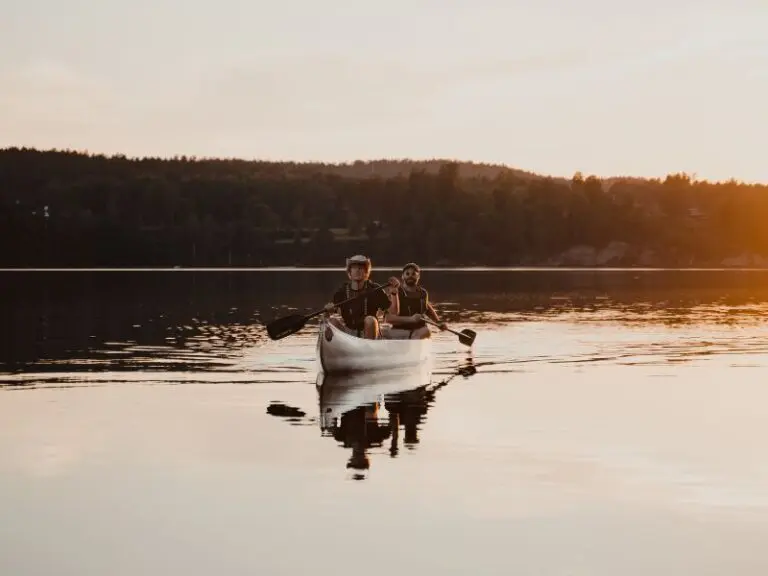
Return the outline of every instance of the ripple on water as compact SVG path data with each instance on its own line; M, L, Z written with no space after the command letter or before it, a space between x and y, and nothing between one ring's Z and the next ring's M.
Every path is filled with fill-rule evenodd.
M603 295L586 301L566 295L552 295L546 305L527 305L505 312L446 306L442 313L455 330L470 327L480 334L471 351L460 345L452 334L434 332L435 374L449 373L459 362L470 360L481 371L498 374L537 370L549 364L642 366L697 363L728 357L734 367L762 366L760 356L768 352L768 302L743 303L708 302L677 307L670 299L622 302ZM144 379L169 382L208 382L235 381L244 383L305 381L315 374L315 318L300 332L277 342L269 340L262 323L234 318L218 323L202 318L165 326L161 314L137 328L133 338L109 339L99 343L92 335L85 346L77 345L51 356L45 356L45 342L66 340L66 334L49 335L41 341L41 356L35 361L16 365L0 378L0 385L16 385L49 382L87 383L132 382ZM139 377L119 375L138 371ZM287 307L277 307L282 315Z

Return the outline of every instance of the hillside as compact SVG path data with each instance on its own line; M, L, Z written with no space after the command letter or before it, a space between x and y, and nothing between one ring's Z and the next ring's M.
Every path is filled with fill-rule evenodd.
M407 177L412 171L422 171L428 174L436 175L444 164L455 163L458 167L458 174L460 178L475 178L494 179L500 176L512 176L522 179L540 179L544 176L503 165L471 162L464 162L452 159L412 160L408 159L381 159L368 161L359 160L354 162L338 164L304 164L310 171L333 174L349 178L368 178L375 177L387 179L402 177Z
M258 162L237 159L151 158L136 159L73 152L10 148L0 151L0 266L101 266L338 265L349 253L370 253L378 263L396 265L412 259L427 264L498 265L600 265L685 266L764 265L768 254L768 197L765 186L694 181L684 174L672 174L663 179L574 177L569 180L550 178L510 167L466 162L389 160L340 164Z

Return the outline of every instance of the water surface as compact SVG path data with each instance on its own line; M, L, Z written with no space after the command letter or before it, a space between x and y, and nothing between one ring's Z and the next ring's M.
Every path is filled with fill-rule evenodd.
M431 271L423 277L440 311L457 330L468 326L480 334L470 351L449 334L435 334L433 371L426 387L415 375L401 374L318 388L314 325L278 343L268 340L262 324L279 315L321 307L343 277L333 271L110 272L3 272L0 293L6 326L0 339L0 574L253 574L342 573L569 574L766 574L768 563L763 543L768 533L768 471L762 439L768 434L767 343L768 271Z

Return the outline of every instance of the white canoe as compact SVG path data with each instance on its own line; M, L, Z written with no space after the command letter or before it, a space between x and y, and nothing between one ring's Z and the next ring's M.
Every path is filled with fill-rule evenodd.
M431 383L431 363L425 362L416 367L343 374L329 374L319 373L316 381L319 403L320 427L326 429L333 426L343 414L362 406L384 402L386 396L417 389Z
M414 340L366 339L351 335L337 328L324 319L319 326L317 345L317 355L322 371L327 374L383 370L420 366L431 359L431 338Z

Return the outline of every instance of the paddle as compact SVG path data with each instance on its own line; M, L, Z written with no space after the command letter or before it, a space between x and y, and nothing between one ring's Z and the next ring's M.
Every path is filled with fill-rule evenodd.
M286 337L299 331L304 327L308 320L314 317L326 313L324 308L307 315L294 314L277 319L267 324L267 330L269 337L273 340L278 340ZM374 289L359 294L336 304L337 307L346 304L359 298L373 294L378 291L387 288L388 284L384 284Z
M446 328L446 330L458 336L460 342L466 346L471 347L475 340L476 336L476 332L470 329L464 329L459 332L449 328ZM424 321L435 326L440 327L440 324L426 317L422 317Z

